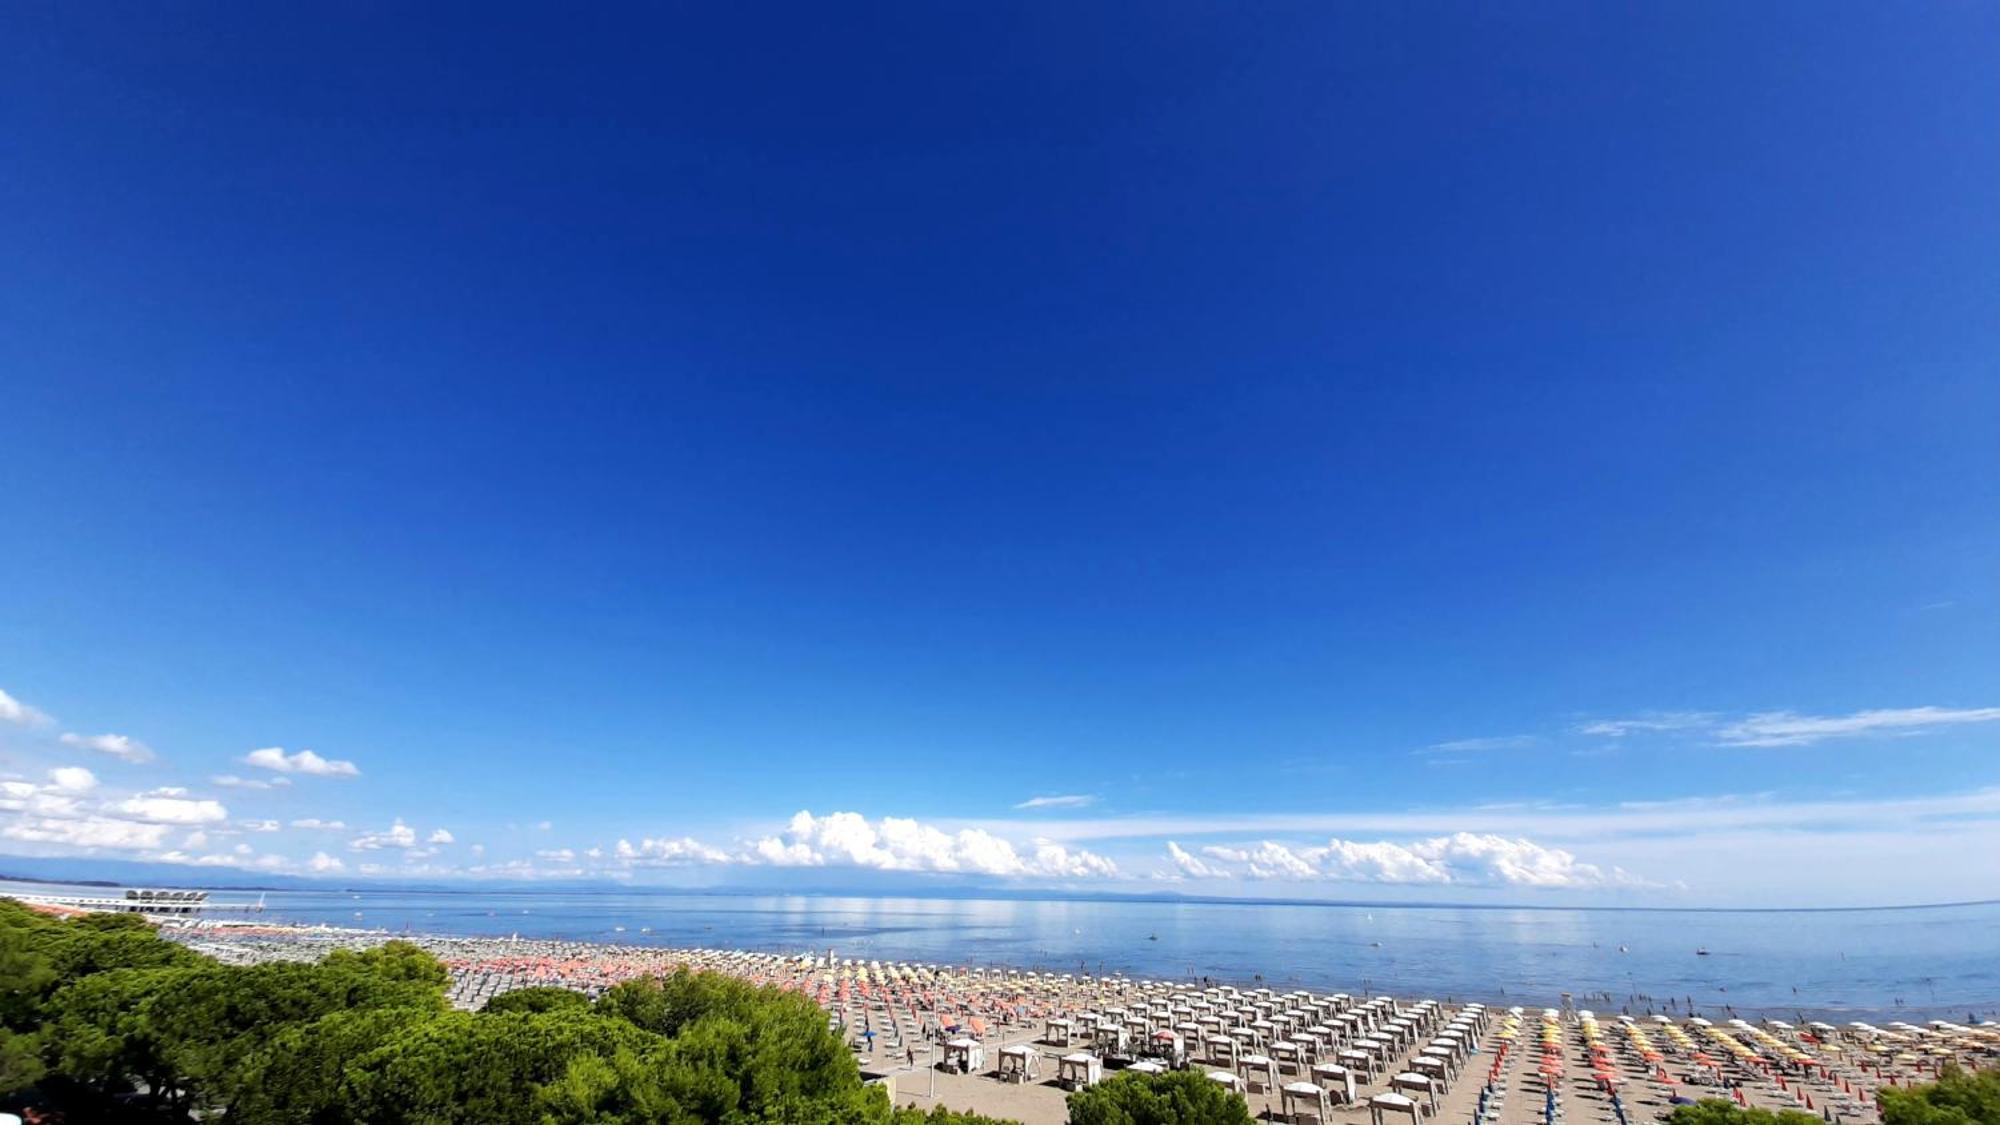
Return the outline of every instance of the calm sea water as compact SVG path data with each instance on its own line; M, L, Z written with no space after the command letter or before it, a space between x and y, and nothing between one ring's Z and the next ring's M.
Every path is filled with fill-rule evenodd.
M1669 997L1710 1012L1837 1015L1984 1016L2000 1008L2000 904L1889 910L1787 911L1682 911L987 900L868 897L662 894L655 892L270 892L265 919L467 935L507 935L789 952L833 950L841 956L1127 973L1145 977L1201 977L1315 989L1380 990L1553 1006L1565 992L1604 1011L1661 1009ZM217 901L254 901L257 895L219 892Z

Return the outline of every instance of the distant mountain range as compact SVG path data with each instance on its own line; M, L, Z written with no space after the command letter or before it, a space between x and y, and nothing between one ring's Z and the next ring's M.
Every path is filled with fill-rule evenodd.
M96 886L181 888L227 890L322 889L331 886L327 883L298 877L273 874L255 874L235 869L77 857L36 857L0 856L0 880L31 882L51 882Z

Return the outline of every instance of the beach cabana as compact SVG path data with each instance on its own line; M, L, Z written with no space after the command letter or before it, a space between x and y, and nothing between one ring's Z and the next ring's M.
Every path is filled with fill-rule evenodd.
M1392 1090L1406 1093L1416 1097L1420 1096L1427 1104L1429 1113L1435 1113L1438 1107L1436 1087L1430 1078L1422 1074L1414 1072L1405 1072L1394 1075L1390 1083Z
M1124 1024L1105 1021L1097 1025L1093 1042L1093 1046L1100 1055L1116 1057L1124 1057L1129 1051L1129 1033Z
M1359 1048L1340 1051L1338 1058L1340 1064L1366 1077L1372 1078L1376 1070L1372 1054Z
M1281 1114L1295 1123L1304 1117L1309 1116L1322 1123L1329 1122L1331 1113L1331 1100L1325 1088L1310 1082L1293 1082L1284 1086L1281 1091Z
M1448 1089L1449 1065L1444 1059L1436 1057L1420 1056L1410 1061L1411 1069L1431 1080L1435 1089L1441 1092Z
M1026 1045L1015 1045L1000 1048L998 1076L1002 1081L1026 1083L1039 1076L1039 1052Z
M1334 1093L1343 1105L1353 1105L1359 1100L1355 1075L1349 1068L1331 1063L1325 1063L1312 1066L1312 1075L1315 1082Z
M975 1073L983 1069L985 1064L983 1044L976 1040L968 1038L958 1038L948 1041L945 1045L944 1063L947 1070L965 1074Z
M1071 1019L1060 1017L1051 1017L1046 1021L1043 1041L1054 1046L1070 1046L1074 1025Z
M1070 1090L1076 1090L1095 1085L1102 1080L1102 1059L1087 1053L1079 1052L1061 1057L1058 1066L1058 1082Z
M1410 1125L1419 1125L1420 1111L1418 1104L1408 1097L1391 1092L1373 1095L1368 1101L1371 1125L1392 1125L1389 1119L1395 1115L1408 1114Z
M1243 1082L1236 1074L1224 1071L1210 1071L1207 1078L1225 1088L1240 1095L1243 1093Z
M1278 1070L1274 1061L1268 1056L1260 1054L1250 1054L1242 1057L1238 1062L1237 1070L1244 1080L1247 1086L1253 1084L1261 1091L1268 1092L1277 1087Z

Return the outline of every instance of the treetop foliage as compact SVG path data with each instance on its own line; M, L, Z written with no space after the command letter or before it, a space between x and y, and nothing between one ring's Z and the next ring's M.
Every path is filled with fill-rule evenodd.
M855 1063L817 1006L802 996L719 976L687 972L621 984L594 1002L568 990L537 988L507 994L477 1013L448 1010L446 968L412 943L393 941L367 951L337 951L316 962L226 966L161 938L143 919L109 914L57 921L0 900L0 1100L67 1111L72 1120L160 1122L216 1119L242 1125L1005 1125L976 1115L892 1109L882 1090L864 1086Z

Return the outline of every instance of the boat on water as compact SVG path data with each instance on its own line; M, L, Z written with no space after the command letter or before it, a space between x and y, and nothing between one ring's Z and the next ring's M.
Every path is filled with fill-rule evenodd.
M1705 947L1698 947L1695 953L1698 956L1710 956L1710 951Z

